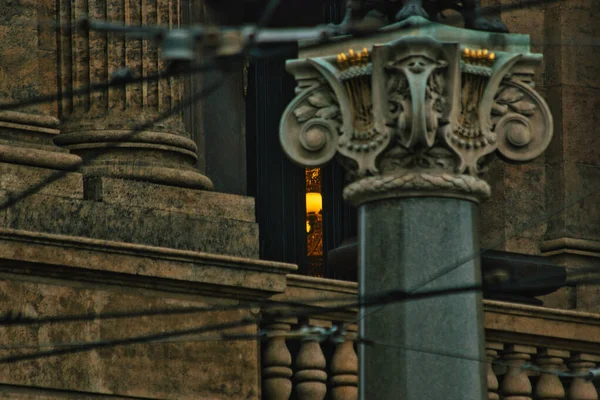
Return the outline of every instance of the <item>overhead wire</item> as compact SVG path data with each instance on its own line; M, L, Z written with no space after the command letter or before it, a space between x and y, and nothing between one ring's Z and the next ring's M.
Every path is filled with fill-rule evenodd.
M110 340L95 341L54 350L25 354L14 355L0 358L0 364L76 353L125 345L148 343L186 336L257 325L261 322L281 320L287 318L294 318L301 320L316 315L325 315L333 313L346 311L350 308L365 307L363 308L403 302L422 300L442 296L454 295L483 290L483 285L466 285L464 286L443 288L414 293L397 290L388 291L371 296L346 304L322 307L318 309L313 308L301 311L292 310L276 310L268 314L252 318L248 317L243 319L224 323L202 325L198 327L171 331Z
M575 373L543 368L528 362L521 364L517 364L513 362L507 362L499 360L491 360L454 353L437 351L408 346L402 345L397 345L366 339L358 338L358 341L365 341L368 345L388 347L404 351L415 352L443 357L496 365L523 370L535 371L541 374L552 375L564 378L582 378L591 381L600 377L600 368L590 370L584 373Z
M198 314L222 311L232 311L245 309L260 308L264 313L271 309L283 309L293 307L299 309L311 309L318 313L320 308L329 304L338 303L344 304L348 310L360 306L360 301L367 301L373 296L379 296L390 291L383 291L369 296L359 296L351 299L350 295L321 299L312 297L308 298L297 298L293 300L275 300L269 299L245 302L229 305L199 307L195 306L161 308L145 310L135 310L116 312L78 314L35 317L25 316L16 311L9 312L4 315L0 314L0 326L23 326L47 324L55 324L103 320L158 316ZM535 290L551 289L557 287L553 277L523 279L516 282L509 278L506 282L498 282L491 284L485 284L469 286L474 290L508 294L520 293ZM576 273L577 277L567 281L566 285L585 284L593 284L600 283L600 265L577 268ZM531 265L547 265L547 263L528 261ZM348 324L356 323L356 320Z
M479 251L473 254L463 258L442 268L410 291L411 293L415 293L420 289L453 271L478 258L487 252L493 250L508 241L519 236L524 232L534 227L563 212L569 208L590 197L599 194L600 190L600 185L584 195L573 200L563 205L553 212L544 214L544 216L525 226L521 226L518 231L485 249ZM354 324L382 310L385 306L362 315L357 319L349 324ZM595 272L600 270L600 267L594 266L590 268L586 267L586 272Z
M226 62L251 54L253 45L252 38L244 48L242 53L223 57L213 57L209 61L197 66L174 69L148 77L127 77L119 79L115 79L110 82L102 84L95 84L90 87L80 88L74 92L78 94L90 93L92 91L101 91L119 85L126 85L169 78L186 73L204 72L218 68L227 69ZM214 92L224 83L226 77L221 74L212 84L202 89L197 93L184 99L171 109L151 120L134 127L124 138L131 137L165 120L171 116L183 111L188 107ZM0 211L9 208L25 198L38 192L42 189L66 175L69 171L55 171L44 180L35 185L31 186L24 191L9 195L5 199L0 205ZM53 96L45 96L17 103L0 105L0 111L16 109L28 105L39 104L60 99L67 93L59 93ZM88 164L111 150L107 147L86 158L83 164ZM270 18L280 0L270 0L265 15ZM261 18L260 23L255 30L255 34L259 32L263 24L267 23L269 19Z
M100 348L109 347L113 345L121 345L129 343L138 343L135 338L129 338L127 339L122 339L119 341L112 341L96 342L94 348ZM204 332L210 328L209 332L210 331L228 329L227 327L236 327L231 324L222 324L218 325L213 325L212 328L208 326L197 328L192 332L198 333ZM144 339L137 338L137 340L151 341L158 340L163 337L168 337L169 333L164 333L155 335L145 336ZM182 333L180 330L178 333L174 333L175 336L180 335L186 335L191 334L189 329L185 331L189 333ZM470 260L467 260L449 270L448 272L454 269L459 267ZM435 295L446 295L451 294L450 292L439 292ZM472 287L470 289L464 288L462 290L481 290L481 288L476 288ZM453 293L462 292L457 288L453 288ZM192 104L198 96L193 96L190 100ZM418 295L410 297L419 298L425 298ZM323 310L314 310L310 312L318 311L322 314ZM250 322L246 320L244 321L239 321L245 324ZM335 310L340 310L340 306L333 308ZM156 122L149 122L150 126ZM593 193L591 193L583 197L587 197ZM251 323L255 325L256 321L253 321ZM10 361L4 360L0 360L4 362L8 362ZM0 206L0 209L7 207ZM141 129L146 129L147 127L145 126ZM386 300L392 302L390 298ZM86 351L81 349L77 351ZM580 201L583 199L579 199L576 201ZM529 227L524 230L531 229ZM359 301L358 306L361 305ZM295 313L296 317L299 315ZM519 6L514 8L520 8ZM60 354L66 354L65 352ZM102 88L98 90L103 90ZM168 116L163 118L168 118ZM434 281L437 277L433 279ZM57 355L56 353L52 355ZM89 343L87 346L89 347ZM187 106L188 104L184 105ZM344 307L347 308L348 306ZM548 0L545 1L548 2ZM406 300L406 294L405 297Z

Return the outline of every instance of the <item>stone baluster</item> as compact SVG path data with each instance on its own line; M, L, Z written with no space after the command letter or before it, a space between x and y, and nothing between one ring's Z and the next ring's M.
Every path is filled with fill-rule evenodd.
M349 333L346 341L338 344L332 359L330 368L331 374L330 380L331 390L331 396L333 400L358 400L358 358L354 348L354 340L357 327L354 325L345 328Z
M536 347L517 345L506 345L503 357L504 361L508 364L507 372L502 381L501 386L501 392L504 400L532 400L532 387L527 371L521 367L531 358L531 354L536 354Z
M302 340L295 363L296 367L294 378L296 393L298 400L323 400L326 394L327 390L326 384L327 380L326 365L326 360L321 347L321 343L313 338L306 337ZM309 324L315 326L332 325L324 321L310 321Z
M565 398L565 391L562 383L560 379L557 375L552 373L554 371L560 371L563 364L563 360L569 357L569 352L565 351L550 349L541 349L538 351L537 364L540 369L540 377L536 385L534 394L536 400L560 400Z
M593 383L585 380L583 377L577 377L572 379L572 382L568 392L569 396L569 400L598 400L599 398L598 392ZM588 354L579 353L574 355L569 359L568 364L570 371L575 374L584 374L589 371L589 369L595 368L598 362L600 362L600 356L596 356Z
M499 396L498 392L499 388L499 382L495 372L493 368L493 363L498 357L498 352L503 350L504 347L502 343L492 342L486 342L486 357L488 362L487 369L487 378L488 400L499 400Z
M291 383L292 371L291 366L292 362L292 358L284 337L279 336L269 337L264 345L264 349L262 359L262 387L263 399L268 400L289 400L292 390L292 381ZM289 323L280 321L265 326L264 331L274 335L284 334L290 331L291 327Z

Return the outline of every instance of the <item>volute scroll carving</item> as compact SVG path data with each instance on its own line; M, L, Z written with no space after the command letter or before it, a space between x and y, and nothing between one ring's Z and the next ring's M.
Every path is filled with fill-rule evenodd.
M553 122L547 103L533 90L531 66L542 61L537 55L468 47L459 43L447 43L428 36L408 35L392 42L335 55L290 61L290 71L296 74L301 89L282 117L280 136L283 149L292 160L302 165L313 166L324 164L337 154L354 181L344 191L345 198L356 204L377 198L395 196L440 196L465 198L477 202L491 195L489 187L481 178L494 152L509 162L525 162L537 157L546 149L552 137ZM301 81L313 82L311 87Z

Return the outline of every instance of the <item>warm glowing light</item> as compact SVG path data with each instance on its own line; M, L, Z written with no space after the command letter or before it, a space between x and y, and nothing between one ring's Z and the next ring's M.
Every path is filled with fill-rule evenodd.
M307 219L306 224L306 232L309 233L310 233L312 228L310 223Z
M317 214L321 211L322 207L322 197L320 193L310 192L306 194L306 209L307 213L313 213Z

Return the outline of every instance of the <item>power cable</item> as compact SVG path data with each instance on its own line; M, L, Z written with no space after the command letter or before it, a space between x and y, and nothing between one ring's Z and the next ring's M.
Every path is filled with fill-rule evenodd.
M541 218L523 227L517 232L485 249L462 259L443 268L431 277L410 291L412 294L418 290L443 276L480 257L488 251L500 246L509 240L518 236L524 232L563 212L567 209L591 196L598 194L600 187L598 187L593 190L578 198L564 205L551 213L547 213ZM369 316L371 316L385 307L380 308L372 311L361 316L357 319L351 322L350 324L354 324ZM599 270L599 267L591 267L595 269L588 272L595 272Z
M592 369L585 373L572 373L542 368L530 363L525 363L521 365L517 365L513 363L496 360L490 360L453 353L429 350L407 346L401 346L365 339L358 338L358 341L365 341L368 345L389 347L405 351L415 352L449 358L459 359L487 364L491 364L503 366L511 368L517 368L523 370L529 370L548 375L552 375L564 378L582 378L589 381L592 381L600 377L600 368Z
M358 307L357 301L368 301L372 297L376 297L390 292L385 291L368 296L358 296L358 299L353 299L348 296L324 299L306 298L292 301L280 300L262 300L242 303L233 305L198 307L175 307L150 310L142 310L102 313L63 315L39 317L28 317L16 312L10 312L0 316L0 326L27 326L32 325L70 323L76 322L158 316L198 314L221 311L230 311L253 308L259 308L264 312L270 309L281 309L291 307L302 309L312 309L317 313L325 305L335 303L347 303L346 308ZM550 289L556 287L555 283L544 284L548 281L552 281L552 277L525 280L515 283L514 282L476 285L472 286L473 290L491 291L506 294L524 292L531 290L537 290ZM587 273L600 275L600 266L590 266L577 269L577 274L584 275L578 279L573 279L567 284L594 284L600 282L600 276L586 277ZM532 260L531 264L546 265Z
M97 341L54 350L25 354L16 355L0 358L0 363L10 363L27 360L82 352L126 345L146 343L181 337L250 326L260 323L261 319L257 318L245 318L237 321L215 324L209 324L198 327L154 334L150 334L119 339ZM483 290L483 285L467 285L458 287L444 288L414 293L397 290L388 291L350 304L332 306L315 309L305 310L301 312L276 310L267 316L263 316L263 320L278 320L286 318L296 318L300 320L316 315L322 315L345 311L349 308L364 307L372 307L394 303L422 300L435 297L459 294Z

